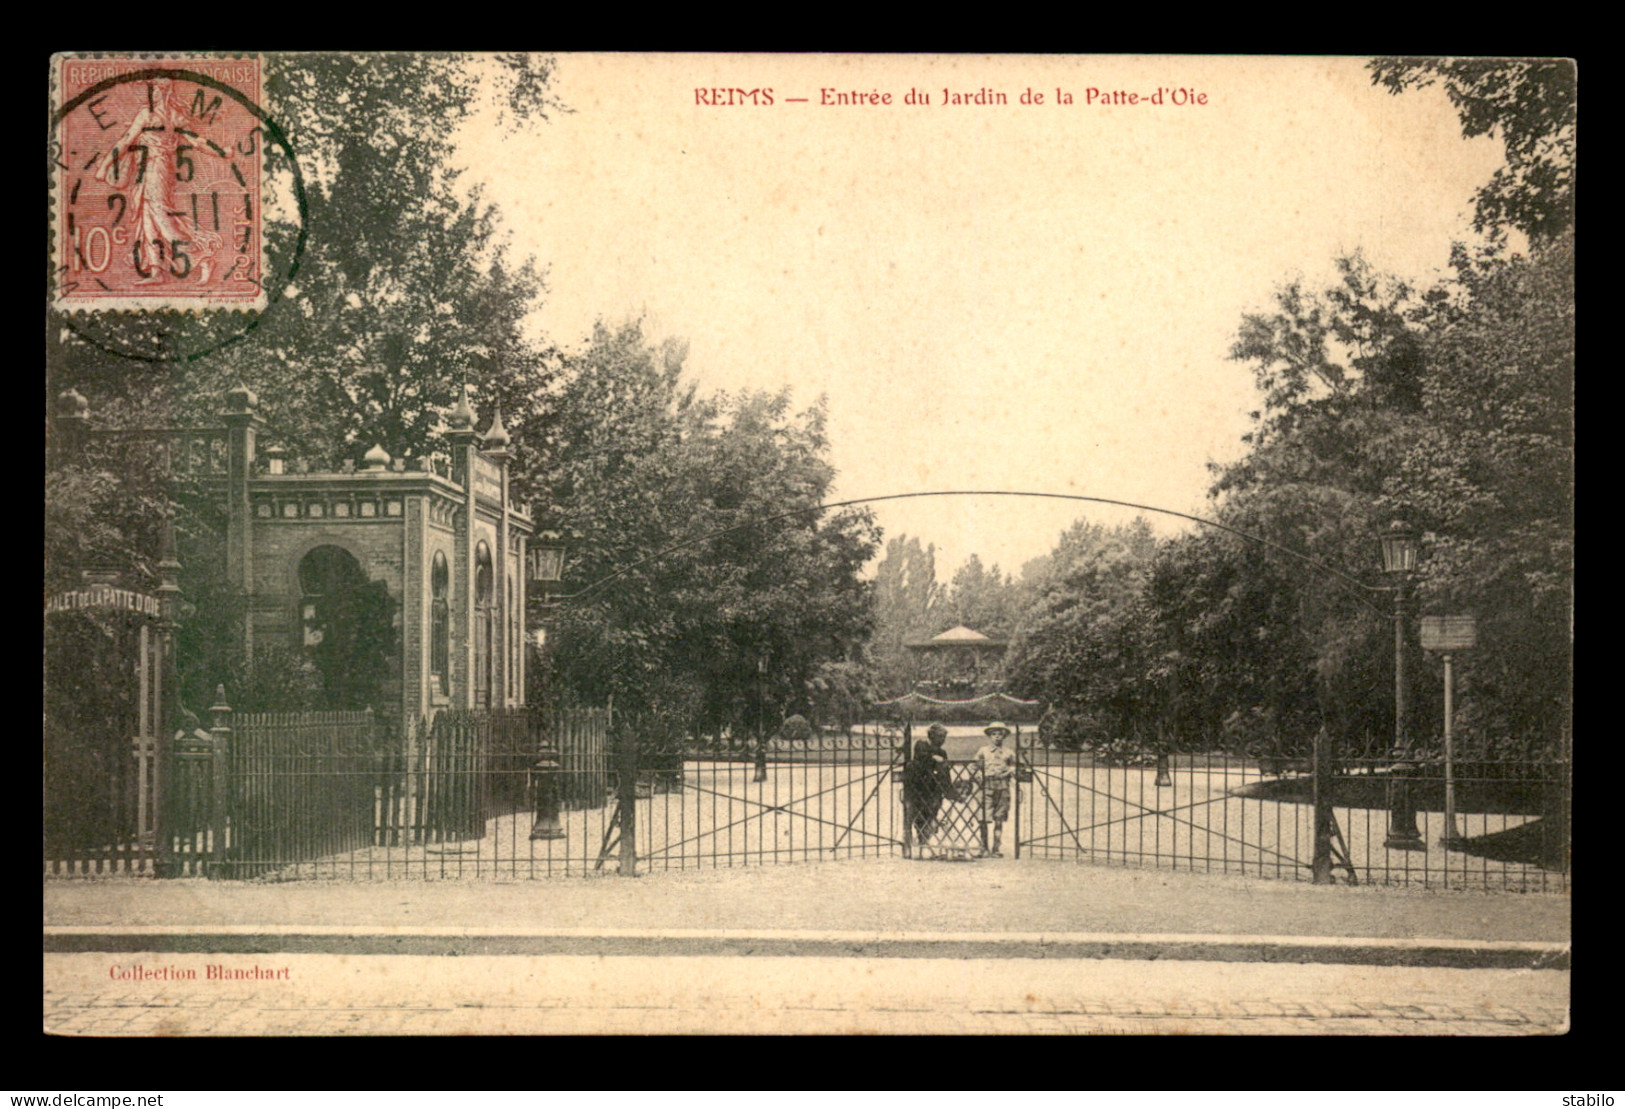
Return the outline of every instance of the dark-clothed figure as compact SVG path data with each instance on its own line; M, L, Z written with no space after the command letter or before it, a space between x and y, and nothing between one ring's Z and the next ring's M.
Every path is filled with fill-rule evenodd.
M945 749L945 743L948 733L946 727L940 724L932 724L928 729L927 736L933 747L934 766L941 795L944 801L952 800L956 795L950 759Z
M904 775L904 791L919 857L926 858L930 839L935 834L937 813L943 799L935 749L929 740L920 740L915 745L913 756L906 767Z

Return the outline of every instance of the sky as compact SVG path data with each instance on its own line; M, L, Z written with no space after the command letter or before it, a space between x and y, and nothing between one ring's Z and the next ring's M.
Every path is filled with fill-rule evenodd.
M705 391L792 386L798 408L827 397L835 500L937 490L1012 490L1097 496L1203 515L1212 464L1238 459L1257 399L1248 368L1225 357L1243 314L1268 309L1273 289L1295 276L1329 282L1337 256L1360 249L1378 269L1422 282L1444 275L1451 241L1468 238L1472 195L1503 161L1495 139L1462 140L1456 115L1438 88L1394 96L1372 85L1360 59L742 55L561 55L553 91L572 111L515 133L481 117L460 138L470 176L500 209L514 249L547 267L549 290L536 325L554 344L579 347L597 320L643 319L648 337L686 339L690 377ZM936 546L943 581L972 553L1011 572L1046 552L1075 518L1122 522L1135 512L1055 499L919 498L872 506L889 539L908 533ZM1150 517L1160 535L1195 525Z

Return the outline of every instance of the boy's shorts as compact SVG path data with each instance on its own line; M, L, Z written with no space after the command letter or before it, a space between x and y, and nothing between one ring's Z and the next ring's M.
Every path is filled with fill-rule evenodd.
M1008 819L1011 803L1011 791L1008 785L1001 786L990 784L987 789L986 800L986 818L989 822L1000 823L1004 822Z

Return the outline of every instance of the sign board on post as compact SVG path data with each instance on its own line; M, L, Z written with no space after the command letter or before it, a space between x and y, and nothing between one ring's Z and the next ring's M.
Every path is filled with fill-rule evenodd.
M1473 615L1457 616L1422 616L1420 630L1421 644L1425 651L1450 652L1476 648L1476 621Z

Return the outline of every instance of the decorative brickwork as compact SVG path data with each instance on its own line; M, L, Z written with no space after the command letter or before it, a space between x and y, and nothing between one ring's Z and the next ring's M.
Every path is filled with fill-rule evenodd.
M385 683L389 703L378 707L405 720L426 716L447 705L466 707L472 703L473 620L472 557L475 543L481 539L510 559L533 529L529 520L505 503L507 454L481 452L471 425L453 434L455 467L407 468L370 462L365 468L348 459L337 473L312 472L307 460L295 459L290 470L278 449L276 467L254 459L254 443L259 424L252 393L234 394L227 432L218 438L224 458L203 437L187 445L186 466L227 477L221 489L228 511L228 570L249 595L249 617L243 633L251 654L255 640L301 645L299 561L324 544L340 547L354 557L367 581L381 581L398 606L399 653L397 670ZM431 609L429 563L438 550L450 563L450 697L442 696L430 681ZM494 704L517 704L517 680L512 661L524 631L507 618L508 575L499 568L492 654ZM495 473L502 499L476 498L445 475L478 473L489 486ZM468 517L477 502L477 520Z

